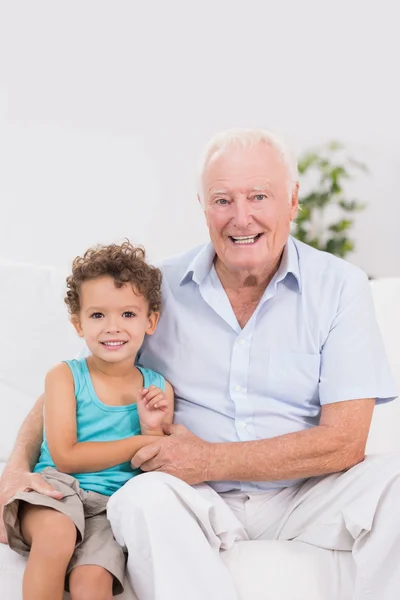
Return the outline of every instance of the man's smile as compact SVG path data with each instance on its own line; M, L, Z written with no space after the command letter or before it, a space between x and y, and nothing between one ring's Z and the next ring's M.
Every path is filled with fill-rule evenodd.
M264 233L259 233L257 234L250 235L244 236L228 236L231 241L236 245L252 245L256 243L260 238L263 234Z

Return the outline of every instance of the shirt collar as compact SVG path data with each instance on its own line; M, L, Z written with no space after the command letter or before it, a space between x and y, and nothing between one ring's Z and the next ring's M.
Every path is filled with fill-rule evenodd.
M215 256L215 250L211 242L210 242L203 246L192 260L180 281L181 286L191 279L196 283L200 285L209 273L212 267Z
M211 242L202 247L192 260L185 272L180 281L180 286L191 280L200 285L211 271L215 256L215 250ZM283 280L290 272L294 277L298 285L298 289L300 293L302 289L301 284L301 277L298 251L294 239L290 236L284 249L282 259L278 270L273 279L276 284Z
M298 290L301 294L302 290L302 286L300 268L299 256L297 247L295 241L291 235L284 249L281 262L277 272L274 277L275 282L278 283L286 278L287 274L292 274L297 282Z

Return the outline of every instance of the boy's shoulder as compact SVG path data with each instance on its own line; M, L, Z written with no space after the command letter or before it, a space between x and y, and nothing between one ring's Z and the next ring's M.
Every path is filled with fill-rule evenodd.
M138 368L142 374L144 382L144 387L147 388L153 385L165 391L166 385L166 381L163 375L160 374L160 373L149 368L145 368L141 366L137 365L137 369Z
M91 391L90 380L90 374L87 366L86 357L81 358L66 360L56 365L47 373L45 381L45 387L51 386L53 390L57 391L57 386L61 387L65 390L73 391L76 398L84 391L87 393Z
M47 373L45 379L45 387L64 384L69 385L74 381L73 373L71 369L65 361L64 361L53 366Z

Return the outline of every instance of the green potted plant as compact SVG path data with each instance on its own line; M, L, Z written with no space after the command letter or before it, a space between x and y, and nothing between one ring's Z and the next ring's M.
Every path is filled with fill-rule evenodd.
M339 143L333 141L314 151L309 151L300 156L299 163L300 182L304 181L306 191L303 196L301 187L299 200L300 208L292 232L296 238L318 249L323 250L343 258L354 249L354 242L349 235L354 221L353 214L363 209L365 204L356 199L349 198L345 190L346 183L354 179L356 174L368 172L367 167L361 162L349 156L344 147Z

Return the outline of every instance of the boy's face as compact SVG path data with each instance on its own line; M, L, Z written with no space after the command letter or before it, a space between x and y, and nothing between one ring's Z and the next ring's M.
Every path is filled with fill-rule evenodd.
M80 297L81 310L79 316L71 319L79 335L84 338L92 354L97 357L107 362L120 362L127 359L134 359L144 340L145 334L150 335L154 332L159 318L159 313L149 313L148 301L141 295L136 294L132 284L125 284L121 288L117 288L112 277L108 276L103 276L92 280L84 281L81 286Z

